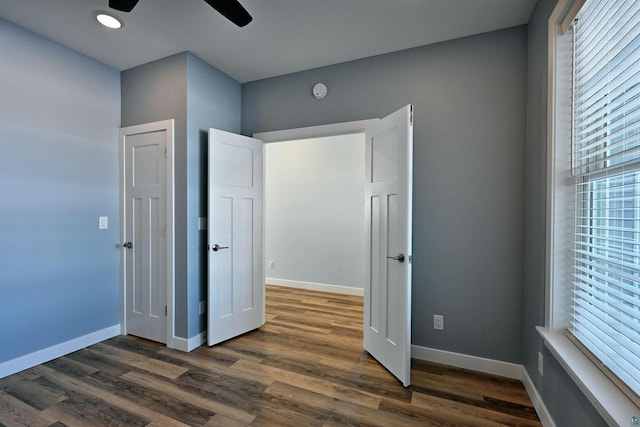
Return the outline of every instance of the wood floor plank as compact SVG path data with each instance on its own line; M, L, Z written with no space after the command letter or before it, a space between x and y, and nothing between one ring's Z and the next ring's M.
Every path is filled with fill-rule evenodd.
M149 424L150 420L144 418L139 415L111 407L99 399L78 395L66 400L60 404L49 408L42 412L68 425L82 427L91 427L107 425L112 426L120 426L143 427Z
M212 417L204 427L243 427L247 426L247 422L240 421L222 414L217 414ZM153 427L152 425L148 427Z
M150 388L160 393L180 399L189 401L193 404L203 408L207 408L217 414L221 414L225 416L243 422L250 423L256 416L238 408L234 405L227 405L216 400L211 399L196 392L191 392L182 388L174 382L169 381L143 373L133 371L124 375L123 377L142 386Z
M230 367L230 370L243 372L247 374L252 373L260 377L266 377L272 380L281 382L338 399L354 403L374 409L378 408L381 398L371 393L367 393L341 384L337 384L330 381L316 379L308 376L295 373L290 371L261 364L241 360Z
M500 425L535 426L541 426L539 420L535 420L519 417L480 407L430 395L414 392L413 394L412 405L423 408L437 411L448 416L452 420L456 420L463 425L473 422L484 423L488 422Z
M174 365L157 359L148 358L141 355L106 344L96 344L91 347L92 351L100 353L111 359L114 359L126 363L130 365L171 379L175 379L189 370L181 366Z
M260 363L263 359L258 357L254 357L250 355L245 353L241 353L233 349L228 346L223 346L219 345L210 347L206 346L202 346L192 352L197 354L200 353L207 355L212 354L217 357L217 355L223 355L220 357L227 357L234 360L232 361L234 362L242 358L242 359L254 361Z
M98 352L93 352L92 347L88 347L76 352L69 354L65 357L95 368L100 372L116 377L120 376L131 369L131 366L116 360L107 358L105 355Z
M72 377L41 365L34 369L38 369L44 378L59 386L63 390L71 390L75 392L100 399L115 408L134 413L151 420L156 421L167 427L186 427L187 425L177 420L154 411L144 406L99 388L77 378ZM74 425L74 422L69 425Z
M36 409L7 393L0 389L0 423L8 427L46 427L57 421L54 417L42 413Z
M413 360L412 365L412 384L419 386L437 387L441 390L472 396L490 397L518 404L526 405L530 404L530 400L520 381L508 378L480 373L433 363L427 364L423 361Z
M0 426L33 426L62 427L116 425L158 427L320 426L325 427L352 426L514 426L537 427L541 425L523 386L520 381L412 359L412 385L407 389L362 348L363 297L270 286L266 288L266 324L261 328L212 347L203 346L189 353L172 350L161 344L130 336L119 336L0 380Z
M48 387L37 382L39 377L32 380L27 380L20 376L16 376L4 382L0 386L1 390L11 395L17 399L38 410L43 410L64 401L68 397L62 392L54 388Z
M417 422L408 417L400 416L396 414L388 414L353 403L336 399L317 393L279 382L275 382L267 390L268 393L283 399L292 400L301 404L305 403L322 410L326 412L327 417L345 420L356 424L385 427L390 425L419 426L425 426L424 421Z
M159 352L159 354L168 353L172 354L172 356L183 361L192 367L201 369L213 374L216 374L222 376L229 376L234 377L238 380L243 380L255 382L258 382L266 386L270 385L272 381L261 377L251 373L243 373L229 369L230 365L222 365L218 360L208 357L208 355L203 353L199 354L184 353L175 351L175 350L164 349Z

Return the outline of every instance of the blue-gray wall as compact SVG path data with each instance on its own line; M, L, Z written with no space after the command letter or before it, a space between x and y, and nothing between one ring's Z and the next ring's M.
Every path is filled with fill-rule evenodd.
M558 427L587 426L606 426L603 420L552 355L545 347L541 338L534 328L538 325L544 325L545 305L546 170L547 138L547 116L548 20L558 0L539 0L528 26L527 139L526 147L525 248L523 307L523 364L539 392ZM540 350L544 355L544 376L540 376L537 370L537 354Z
M115 325L119 324L118 165L117 139L120 122L120 77L117 71L0 19L0 362L5 361ZM98 230L98 216L109 216L109 230Z
M191 338L206 329L206 317L199 314L199 302L206 299L206 231L198 231L198 218L207 215L206 195L207 157L207 129L213 127L234 132L240 132L240 117L241 87L238 82L188 52L184 52L130 69L122 72L122 127L173 118L175 122L174 160L175 176L175 260L175 335L182 338Z
M516 363L522 360L522 289L524 233L524 152L525 148L527 29L521 26L504 30L244 84L242 98L242 130L244 134L323 124L382 117L409 103L415 106L414 145L414 195L412 344ZM324 82L329 88L327 97L317 101L310 92L315 82ZM433 314L444 314L445 331L435 331L432 327Z
M208 129L211 127L239 134L241 113L241 85L235 80L203 61L189 52L187 56L187 207L188 211L187 234L187 250L189 254L187 268L188 286L188 336L191 337L207 329L206 314L199 315L199 301L206 301L207 291L207 234L206 230L198 230L198 217L207 217Z

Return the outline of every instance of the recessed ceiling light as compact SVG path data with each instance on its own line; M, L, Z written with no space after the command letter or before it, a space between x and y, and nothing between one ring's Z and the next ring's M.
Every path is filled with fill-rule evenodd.
M94 14L96 20L102 25L108 28L113 29L119 29L124 25L121 19L110 13L102 11L95 11Z

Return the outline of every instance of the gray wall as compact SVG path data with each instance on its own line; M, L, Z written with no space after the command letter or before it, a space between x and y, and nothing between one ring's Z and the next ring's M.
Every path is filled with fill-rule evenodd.
M199 315L199 301L206 300L207 271L206 230L198 230L198 217L207 217L207 188L208 129L211 127L239 134L241 113L241 87L239 83L189 52L187 57L187 235L188 263L187 267L188 287L188 336L191 337L206 329L206 314Z
M265 163L265 259L274 261L274 269L266 268L267 282L271 278L352 287L363 288L364 273L363 262L365 257L364 244L364 178L365 138L363 133L266 144L264 149Z
M558 427L567 426L601 426L606 425L603 420L547 349L534 326L544 325L545 303L546 169L547 137L547 72L548 20L558 0L539 0L528 26L527 139L526 148L526 193L524 286L523 295L523 362ZM537 354L540 350L544 355L544 376L540 376L537 370Z
M119 324L118 209L118 158L117 141L120 122L120 79L117 71L0 19L0 363L5 361ZM109 229L98 230L98 216L109 216Z
M178 337L189 338L206 329L206 317L199 314L199 302L206 299L206 231L198 230L198 217L206 217L207 131L210 127L236 132L240 132L240 113L241 87L239 83L201 60L191 53L184 52L122 72L122 127L173 118L175 122L175 238L176 248L175 285L175 332Z
M244 134L314 125L382 117L409 103L415 105L414 148L414 240L412 342L417 345L506 361L520 363L522 354L522 298L524 207L524 169L526 86L526 27L522 26L490 33L244 84L242 100L242 130ZM327 97L319 101L312 97L311 88L318 80L327 83L329 90ZM434 313L445 315L445 331L432 330Z

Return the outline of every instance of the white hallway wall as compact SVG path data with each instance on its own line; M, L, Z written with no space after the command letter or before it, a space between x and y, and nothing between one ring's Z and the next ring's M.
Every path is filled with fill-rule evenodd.
M363 198L364 162L364 134L354 134L265 144L266 165L265 174L265 245L267 265L267 283L293 285L301 283L330 285L325 290L335 290L331 286L363 289L364 225ZM275 268L269 269L269 261L273 261Z

